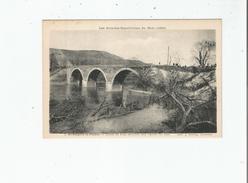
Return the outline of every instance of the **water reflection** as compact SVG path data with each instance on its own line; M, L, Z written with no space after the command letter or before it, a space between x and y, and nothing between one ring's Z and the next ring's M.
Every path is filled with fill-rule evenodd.
M123 92L121 91L107 92L105 90L105 86L97 85L97 87L89 87L85 88L75 84L63 84L65 85L59 84L51 84L50 89L50 99L61 101L67 99L75 99L84 98L87 105L88 104L100 104L104 99L110 102L113 102L116 106L120 106L122 102L122 96Z
M122 104L123 96L123 92L121 91L113 91L115 92L111 92L111 96L112 102L113 102L115 106L120 106Z
M97 104L101 103L104 99L106 96L107 98L107 93L105 92L105 88L103 87L90 87L86 88L83 88L83 92L82 92L86 99L88 103L92 103Z

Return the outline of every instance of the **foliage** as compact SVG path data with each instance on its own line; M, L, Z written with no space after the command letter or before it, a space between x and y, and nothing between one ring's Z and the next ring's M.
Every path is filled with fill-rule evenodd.
M204 67L210 63L210 62L215 60L215 54L216 42L214 41L208 41L204 40L206 41L197 42L193 51L193 57L196 62L202 67Z
M188 117L193 114L194 111L203 106L206 106L211 103L215 103L216 99L215 75L215 71L211 71L206 73L199 73L179 72L174 70L167 72L166 77L161 74L151 74L152 69L148 69L146 72L140 72L140 78L142 84L147 84L147 87L150 87L161 96L159 98L166 102L168 98L173 102L176 109L178 109L178 112L181 117L179 122L175 120L174 125L177 132L181 132L185 130L190 121L188 121Z

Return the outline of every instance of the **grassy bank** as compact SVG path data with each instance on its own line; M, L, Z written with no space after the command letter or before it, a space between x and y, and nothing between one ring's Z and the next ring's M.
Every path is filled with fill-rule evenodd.
M90 123L102 119L117 117L129 114L136 111L141 109L138 102L134 102L129 104L124 107L122 105L118 106L115 106L114 103L110 103L106 101L102 101L98 106L92 105L85 105L85 101L83 97L79 99L68 99L60 101L54 100L50 100L50 121L49 119L50 127L50 133L83 133L88 131L88 123Z

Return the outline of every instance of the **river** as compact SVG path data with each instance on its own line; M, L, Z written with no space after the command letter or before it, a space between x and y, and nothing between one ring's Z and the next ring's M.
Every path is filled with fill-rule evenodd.
M102 119L89 123L87 127L89 133L131 133L144 132L148 133L164 131L164 127L160 122L168 118L168 112L159 105L155 104L156 105L150 105L128 114L123 115L116 117ZM66 99L73 99L74 101L81 98L85 99L85 108L90 107L96 108L104 99L112 103L118 108L122 103L123 96L125 92L125 89L122 91L106 92L104 87L100 86L93 88L83 88L76 85L60 84L52 84L50 88L50 99L57 101L62 101ZM133 97L135 98L141 97L137 95Z

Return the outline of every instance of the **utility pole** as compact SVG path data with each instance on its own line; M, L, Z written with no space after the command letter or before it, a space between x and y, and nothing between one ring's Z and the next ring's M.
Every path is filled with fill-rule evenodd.
M169 47L168 45L167 58L167 65L169 65Z

